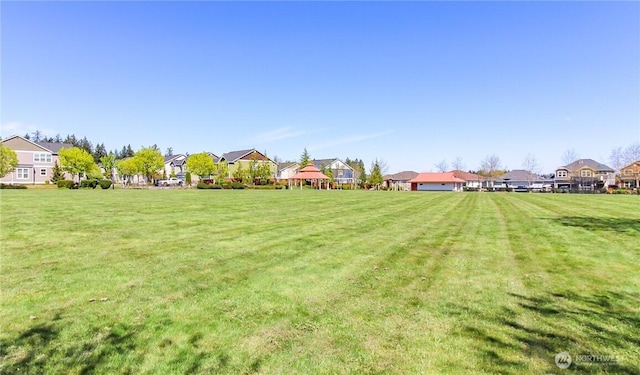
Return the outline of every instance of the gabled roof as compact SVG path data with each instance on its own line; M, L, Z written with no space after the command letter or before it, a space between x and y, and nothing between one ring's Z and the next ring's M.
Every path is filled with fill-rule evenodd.
M254 149L249 149L247 150L241 150L224 153L220 159L221 160L223 159L230 163L232 163L243 158L244 157L251 154L251 153L255 152L261 155L267 159L271 160L258 150Z
M525 170L513 170L506 173L499 178L506 181L536 181L542 179L538 175Z
M418 174L415 178L408 182L415 183L462 183L467 182L459 178L455 177L453 172L445 172L443 173L422 173Z
M598 171L604 171L613 173L614 169L606 165L600 163L592 159L579 159L567 165L556 169L565 169L572 172L576 171L585 167Z
M295 162L287 162L283 163L279 163L278 166L278 170L284 170L290 168L298 168L299 166L299 164Z
M183 158L184 156L186 160L186 155L182 154L179 154L175 155L166 155L164 156L164 160L165 164L169 163L178 158L182 156Z
M322 168L330 165L336 161L339 161L349 169L353 170L353 168L338 158L331 158L329 159L314 159L311 161L317 168L322 169Z
M486 179L485 177L478 174L467 172L460 170L452 170L454 171L449 171L454 174L455 177L459 178L468 182L471 181L485 181Z
M393 174L391 174L383 176L383 180L388 181L386 180L399 181L406 181L410 180L414 178L418 175L418 172L412 171L403 171Z
M35 146L46 151L48 151L56 155L61 148L68 148L75 147L71 144L65 143L37 142L35 142L21 136L17 135L12 135L2 140L3 143L9 141L13 139L18 138Z

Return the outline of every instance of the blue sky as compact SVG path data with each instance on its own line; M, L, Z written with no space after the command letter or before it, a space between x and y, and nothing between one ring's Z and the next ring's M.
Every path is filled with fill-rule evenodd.
M461 157L467 169L476 169L487 155L496 154L508 169L519 169L526 154L534 154L543 173L555 170L567 149L574 149L579 156L607 163L612 149L640 142L640 4L636 2L238 2L1 2L2 137L39 130L49 135L74 133L114 149L130 143L134 149L153 144L181 153L207 151L218 153L253 147L284 160L297 160L306 146L313 158L363 158L368 165L375 157L385 161L391 173L403 170L434 171L436 163Z

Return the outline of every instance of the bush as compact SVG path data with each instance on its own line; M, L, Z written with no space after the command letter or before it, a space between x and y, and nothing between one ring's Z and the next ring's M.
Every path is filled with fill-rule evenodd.
M23 185L2 184L0 184L0 185L0 189L27 189L27 186Z
M226 182L228 183L223 183L222 186L223 189L231 189L232 187L231 188L231 183Z
M209 189L209 186L212 186L208 184L203 182L198 182L197 187L196 185L197 189Z
M105 190L110 188L112 184L111 180L105 179L101 180L99 182L100 187Z
M77 189L78 187L78 186L74 181L70 180L58 180L57 183L58 188Z
M243 189L246 187L241 183L237 182L233 182L231 185L231 188L234 189Z
M83 188L89 188L94 189L97 187L98 183L98 181L94 179L89 179L87 180L82 180L80 184L80 187Z

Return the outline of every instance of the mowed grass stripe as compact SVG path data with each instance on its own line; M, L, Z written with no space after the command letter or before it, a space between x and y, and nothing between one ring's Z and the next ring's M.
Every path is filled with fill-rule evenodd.
M10 373L21 365L45 372L81 372L190 373L287 372L310 373L534 373L554 371L553 355L560 348L621 353L629 359L607 369L620 374L638 369L637 357L637 277L596 289L612 271L604 267L597 275L587 259L558 263L556 246L576 256L581 238L591 255L596 255L602 236L610 242L610 256L601 259L615 271L639 273L637 263L617 264L616 259L634 258L638 234L633 225L633 197L577 197L568 195L413 193L327 191L95 191L2 192L2 313L0 371ZM573 218L590 216L604 219L591 226ZM555 281L572 279L577 280L554 290ZM109 296L108 302L88 302L89 297ZM627 218L616 217L614 212L626 212ZM592 208L607 202L607 210ZM581 370L594 371L600 368L582 366Z

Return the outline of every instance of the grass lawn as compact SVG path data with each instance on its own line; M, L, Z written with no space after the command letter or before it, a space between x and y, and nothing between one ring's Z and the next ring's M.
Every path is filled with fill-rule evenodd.
M1 222L0 373L310 373L479 373L595 373L640 374L640 196L494 193L405 193L352 191L277 191L99 190L91 191L47 190L1 191L0 196ZM574 361L568 370L559 369L553 361L558 352L568 352ZM600 357L590 363L586 355L613 356L615 361Z

